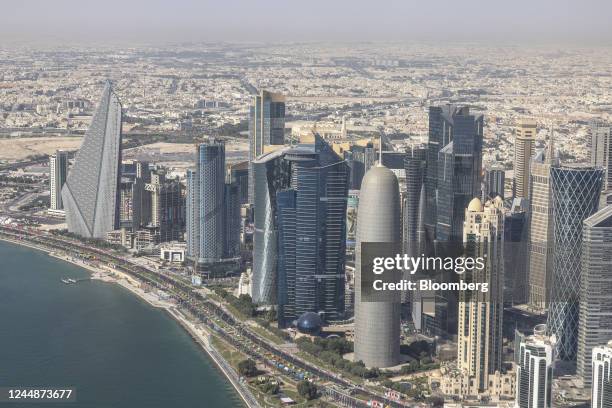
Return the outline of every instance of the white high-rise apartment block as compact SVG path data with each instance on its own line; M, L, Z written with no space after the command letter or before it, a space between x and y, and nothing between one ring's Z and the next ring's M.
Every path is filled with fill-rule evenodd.
M68 172L68 152L58 150L55 154L51 155L49 161L50 204L50 209L55 211L63 209L61 190L66 180Z
M516 383L516 393L515 408L552 408L552 385L555 342L555 338L546 335L546 325L539 325L534 328L534 334L530 336L525 336L516 331L515 343Z
M603 408L612 406L612 385L610 380L612 364L612 340L606 346L596 347L593 349L592 356L592 380L591 403L591 408Z

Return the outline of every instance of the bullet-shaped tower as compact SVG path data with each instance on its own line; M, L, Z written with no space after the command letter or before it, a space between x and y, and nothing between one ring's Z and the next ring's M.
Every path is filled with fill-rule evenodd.
M399 295L395 302L361 302L361 244L369 242L387 242L399 243L401 239L400 202L398 181L393 172L379 163L367 172L362 181L357 223L355 286L355 361L362 360L367 367L390 367L400 363L400 302Z

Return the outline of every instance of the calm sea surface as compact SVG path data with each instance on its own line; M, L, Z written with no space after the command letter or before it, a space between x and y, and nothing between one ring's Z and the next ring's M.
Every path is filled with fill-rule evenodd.
M5 243L0 240L0 387L15 386L76 387L77 401L72 403L18 404L0 403L0 408L12 406L25 407L122 408L241 407L243 402L208 357L192 340L186 332L163 311L153 308L121 287L97 281L84 281L74 285L66 285L60 282L61 277L84 278L90 275L84 270L51 257L41 252Z

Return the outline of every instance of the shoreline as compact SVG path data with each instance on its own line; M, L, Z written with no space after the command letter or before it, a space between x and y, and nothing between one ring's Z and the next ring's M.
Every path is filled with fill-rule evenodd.
M124 273L108 267L106 268L96 267L48 249L25 241L12 239L0 236L0 241L2 241L40 251L51 257L65 262L86 270L90 275L90 279L118 285L127 290L153 308L164 310L192 339L207 355L217 368L233 387L247 408L260 406L251 404L239 382L236 378L237 374L229 364L224 365L222 358L219 354L210 344L208 337L210 333L205 329L199 328L189 321L184 314L176 309L176 304L160 299L157 295L147 292L136 286L140 281ZM118 275L119 277L109 276L112 274Z

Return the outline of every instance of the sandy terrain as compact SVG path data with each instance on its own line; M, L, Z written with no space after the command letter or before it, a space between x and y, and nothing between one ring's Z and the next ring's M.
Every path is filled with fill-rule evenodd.
M53 153L57 150L75 150L79 148L81 143L82 137L36 137L34 138L26 138L0 139L0 160L20 160L24 159L28 156L40 154L49 154Z

